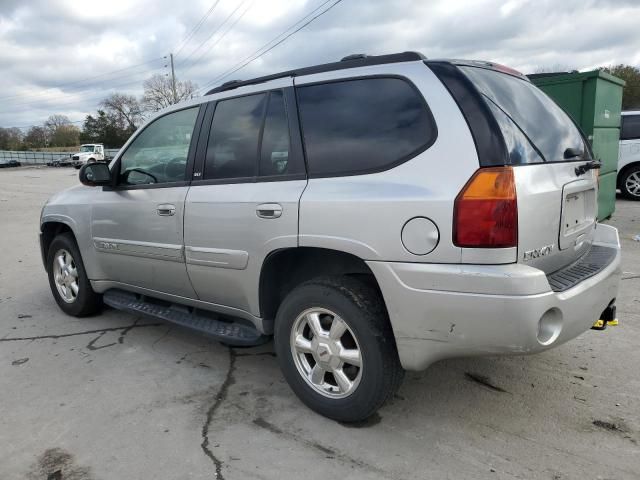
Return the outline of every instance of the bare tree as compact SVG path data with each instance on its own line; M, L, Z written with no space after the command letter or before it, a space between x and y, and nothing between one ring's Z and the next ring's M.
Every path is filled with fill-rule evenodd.
M117 93L113 93L103 100L100 104L107 112L115 117L119 126L130 131L134 131L139 126L143 119L142 109L139 102L134 96Z
M47 129L41 126L32 126L28 131L26 135L23 140L26 146L30 148L39 148L46 147L48 140L48 134Z
M57 115L52 115L45 121L44 126L52 134L56 129L65 125L71 125L71 122L68 117L64 115L60 115L56 114Z
M198 89L197 85L190 81L176 81L176 94L175 99L171 79L160 74L156 74L144 82L144 93L142 99L142 103L145 109L149 111L157 111L174 104L194 97Z
M22 133L20 129L16 127L10 128L0 128L0 149L5 150L18 150L21 146L23 137Z
M79 128L73 125L69 118L63 115L51 115L44 124L44 126L48 134L52 146L74 146L78 144L80 131Z

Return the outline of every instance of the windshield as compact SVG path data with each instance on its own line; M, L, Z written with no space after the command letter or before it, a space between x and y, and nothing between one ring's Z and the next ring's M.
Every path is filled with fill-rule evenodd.
M590 159L590 153L579 130L572 120L558 105L539 89L529 82L510 75L479 67L462 66L461 69L479 90L500 126L509 150L511 163L516 164Z
M94 151L94 146L92 145L82 145L80 149L80 152L83 153L93 153Z

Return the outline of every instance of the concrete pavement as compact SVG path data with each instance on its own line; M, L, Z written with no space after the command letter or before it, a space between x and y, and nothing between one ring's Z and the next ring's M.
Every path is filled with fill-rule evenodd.
M640 203L619 200L611 223L622 231L624 278L617 306L621 325L602 332L590 331L566 345L536 356L450 360L437 363L425 372L408 374L397 396L369 421L359 425L343 425L317 415L302 405L288 388L279 371L270 344L255 349L233 349L165 323L112 310L81 320L64 315L54 303L40 259L37 235L40 208L50 194L77 183L77 170L44 168L0 169L0 479L84 480L95 479L281 479L285 478L326 479L448 479L638 479L640 474L640 245L631 238L640 232Z

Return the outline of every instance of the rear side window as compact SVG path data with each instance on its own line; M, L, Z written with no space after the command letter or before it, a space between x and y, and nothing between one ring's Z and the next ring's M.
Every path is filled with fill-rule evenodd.
M579 130L568 115L552 100L530 82L502 73L479 67L463 66L460 68L481 93L500 126L509 150L510 163L515 164L590 159L590 153ZM578 157L569 157L568 148L583 153Z
M298 103L310 176L346 175L379 171L390 168L414 156L430 146L435 140L437 132L433 118L422 96L408 81L397 78L368 78L297 87Z
M292 173L290 168L289 161L290 139L284 100L282 91L274 91L270 93L262 138L259 171L259 176L271 176Z
M258 94L221 101L216 105L207 148L204 175L204 179L222 179L252 177L256 175L257 166L259 135L263 120L267 94Z
M624 115L622 117L621 140L633 140L640 139L640 115Z

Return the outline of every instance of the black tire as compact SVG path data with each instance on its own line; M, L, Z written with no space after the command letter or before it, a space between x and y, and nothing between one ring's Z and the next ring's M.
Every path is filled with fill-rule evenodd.
M636 191L635 195L632 191L630 191L626 183L631 180L630 177L635 176L633 180L640 179L640 165L635 165L624 170L620 176L619 186L623 197L630 200L640 201L640 191Z
M48 249L47 260L47 271L49 279L49 284L53 295L60 308L66 313L73 316L80 317L86 316L97 313L102 308L102 296L94 292L87 276L82 260L81 255L74 238L71 233L63 233L56 236L51 243ZM69 302L64 300L56 285L54 270L54 263L58 254L61 250L65 250L70 253L77 273L77 278L78 292L76 298Z
M280 306L276 317L274 339L278 361L286 380L296 395L311 409L329 418L344 422L362 421L377 411L398 389L405 374L399 360L394 337L380 293L374 288L354 278L341 276L318 278L302 284L289 293ZM290 342L292 329L301 313L314 307L333 311L347 324L358 344L362 355L362 368L359 382L351 394L343 398L328 398L309 385L296 365Z

